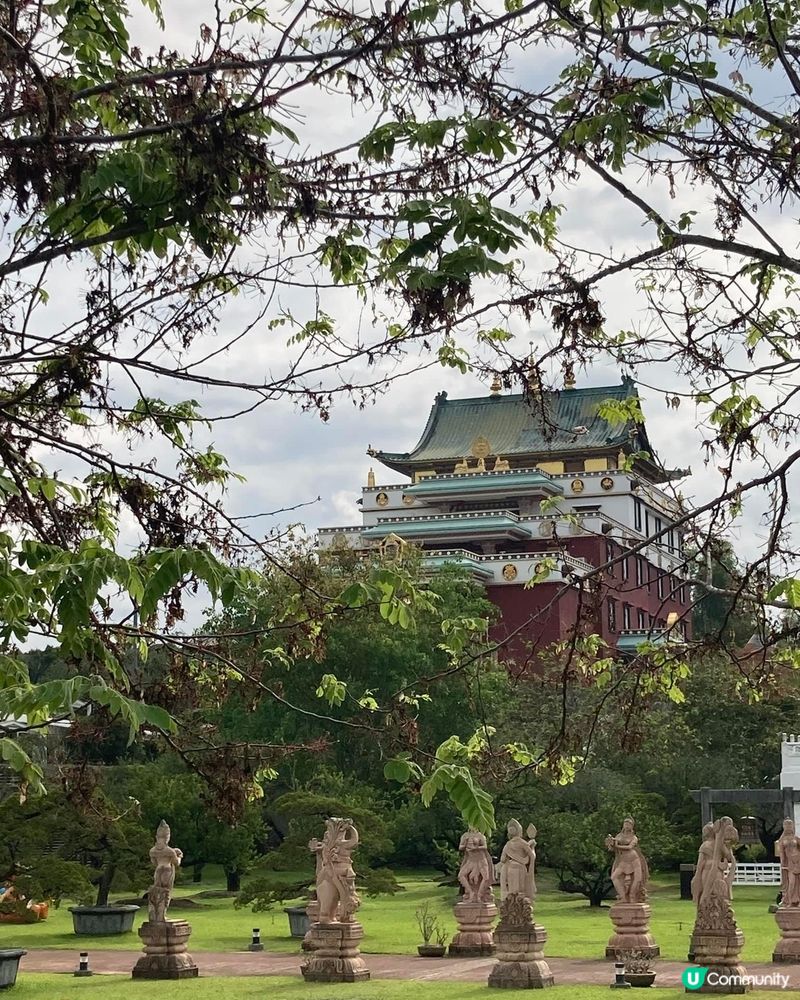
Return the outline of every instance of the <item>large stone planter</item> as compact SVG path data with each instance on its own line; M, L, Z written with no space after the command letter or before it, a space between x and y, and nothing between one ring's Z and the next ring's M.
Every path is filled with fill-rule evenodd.
M131 932L133 928L134 918L140 907L135 905L110 905L108 906L78 906L69 908L73 918L74 934L81 936L104 936L117 935Z
M290 933L292 938L305 938L306 935L311 925L306 906L293 906L291 907L285 907L283 911L287 914L289 921Z
M5 950L0 950L0 989L5 989L14 986L16 981L20 960L27 952L21 949L7 949Z

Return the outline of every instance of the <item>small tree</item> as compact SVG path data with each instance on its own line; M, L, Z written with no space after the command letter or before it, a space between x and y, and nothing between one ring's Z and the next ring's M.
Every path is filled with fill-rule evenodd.
M671 857L675 848L675 839L663 815L654 809L653 796L643 796L625 803L604 805L595 812L566 811L554 813L542 820L539 828L538 849L541 862L555 869L561 891L584 895L589 901L589 906L600 906L612 893L610 874L613 856L604 843L606 836L617 832L624 817L631 814L636 820L636 829L643 851L651 864L656 865Z

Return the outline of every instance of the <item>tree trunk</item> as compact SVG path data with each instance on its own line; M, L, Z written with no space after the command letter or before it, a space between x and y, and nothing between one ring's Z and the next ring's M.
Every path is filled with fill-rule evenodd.
M96 906L107 906L109 894L116 868L114 864L109 864L102 871L97 887L97 891Z
M193 865L192 870L192 879L193 883L200 883L202 880L202 873L204 866L204 862L198 862Z
M592 888L587 894L590 907L601 907L606 894L601 886L600 888Z
M226 875L227 891L232 892L239 892L241 887L241 876L239 870L230 870L225 873Z

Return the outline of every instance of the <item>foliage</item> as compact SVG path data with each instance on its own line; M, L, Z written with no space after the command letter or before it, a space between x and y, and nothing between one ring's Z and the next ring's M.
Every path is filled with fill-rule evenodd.
M640 367L669 407L698 406L711 485L708 501L676 518L701 557L753 506L768 513L764 532L716 593L752 612L766 649L797 666L798 581L788 486L800 456L795 443L798 264L781 224L797 208L798 8L787 3L669 5L660 0L469 4L399 2L389 10L346 3L291 4L280 14L221 2L188 44L132 43L133 14L122 0L57 0L45 5L15 4L1 28L0 194L3 204L0 322L5 357L0 374L0 713L37 727L91 703L136 733L173 743L214 788L215 809L233 821L262 787L263 774L299 747L210 740L198 754L201 707L219 709L236 693L247 706L265 698L285 713L298 711L262 673L320 661L331 621L370 605L401 631L435 609L430 594L399 569L377 564L335 591L319 591L280 547L280 531L265 539L228 511L224 493L238 481L213 440L218 422L254 407L292 399L326 420L338 394L364 405L389 381L418 368L420 354L456 371L498 375L534 400L564 364ZM331 730L373 736L393 762L416 753L419 690L398 690L388 705L328 668L306 692ZM266 577L271 600L256 611L250 632L255 671L240 664L225 631L182 632L185 597L198 592L241 614ZM464 761L461 750L418 778L425 800L442 791L455 797L464 815L489 829L492 816L476 774L488 754ZM678 698L685 665L662 655L620 687L625 693ZM8 725L0 725L0 757L19 775L22 794L43 789L44 774ZM34 635L57 643L67 675L33 682L20 651ZM570 774L569 733L554 742L516 750L516 765ZM455 676L476 663L470 644L479 631L467 621L441 629ZM610 686L616 679L608 662L594 671L580 656L563 668L562 721L572 680ZM263 336L271 361L232 375L217 359ZM373 125L328 140L309 109L322 100L321 119L343 121L343 105ZM141 669L152 644L170 651L169 671L157 685ZM553 331L530 352L511 332L543 319ZM571 192L591 186L592 205L614 229L584 227L586 208ZM296 317L278 302L297 286L315 289ZM350 323L353 302L365 304L370 323ZM244 319L229 326L227 307L238 296ZM145 0L152 29L161 24L158 0ZM754 681L765 681L773 669L766 651ZM630 471L657 464L637 450ZM450 733L437 732L427 752L446 745ZM456 735L465 746L480 724ZM188 706L194 726L175 723Z
M610 873L613 856L604 845L605 837L618 831L624 818L629 815L635 818L637 836L650 864L655 867L675 857L677 846L663 812L663 804L653 797L639 794L620 801L606 801L593 811L572 810L557 812L543 817L539 829L540 856L543 863L555 868L559 881L559 888L566 892L578 892L587 897L591 906L598 906L612 893Z
M358 856L354 859L358 886L369 896L400 891L400 886L392 872L382 864L394 849L383 818L368 808L327 796L305 791L285 793L275 801L272 808L287 830L280 847L267 857L256 876L246 884L236 900L236 906L250 905L255 912L268 909L275 903L303 894L314 878L312 857L307 844L313 839L321 839L327 817L346 816L352 819L359 832ZM264 873L268 868L274 871L307 869L308 877L293 883Z
M96 905L106 905L112 887L119 889L141 889L149 882L151 871L147 857L153 837L141 827L135 802L122 798L116 799L96 783L90 795L86 793L86 782L67 783L65 792L51 795L47 799L23 803L9 798L0 807L4 835L0 860L0 871L4 878L13 878L30 891L25 893L30 898L40 893L57 900L66 895L83 901L93 889Z

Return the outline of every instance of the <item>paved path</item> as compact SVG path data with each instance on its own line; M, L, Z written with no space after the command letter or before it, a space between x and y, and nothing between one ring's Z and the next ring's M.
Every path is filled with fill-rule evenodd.
M495 959L428 959L404 955L389 955L365 954L365 958L373 979L401 979L421 981L452 980L485 981ZM197 951L193 954L203 976L299 976L301 953L239 952L218 953ZM609 985L613 977L613 965L608 961L548 957L547 960L557 984ZM30 949L22 961L22 970L30 972L68 973L74 971L77 961L77 951ZM90 955L91 968L98 973L129 975L138 952L97 950ZM789 976L789 989L800 990L800 966L753 965L747 965L748 974L755 975L783 974ZM656 960L657 985L665 987L679 986L685 963Z

